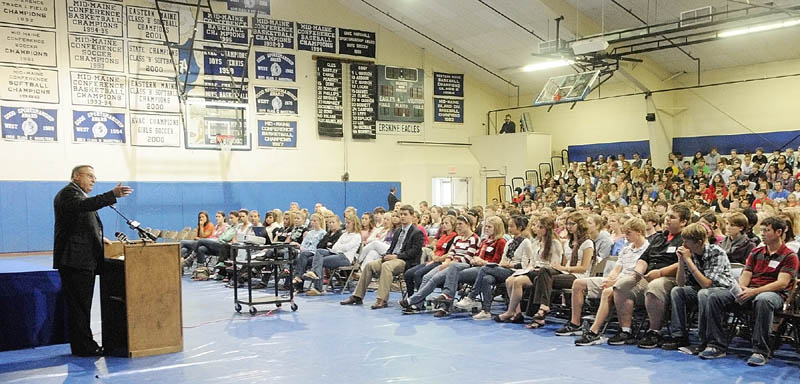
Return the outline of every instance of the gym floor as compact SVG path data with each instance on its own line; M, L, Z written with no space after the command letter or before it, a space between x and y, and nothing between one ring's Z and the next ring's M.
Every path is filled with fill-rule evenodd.
M398 304L399 294L393 292L389 308L375 311L369 309L375 293L368 293L364 306L342 307L337 303L347 295L331 294L318 297L297 297L298 311L293 313L285 303L279 310L273 305L257 307L259 311L254 317L244 308L241 314L235 313L232 301L233 292L218 281L193 282L186 275L183 282L184 352L133 359L111 357L99 358L81 358L70 356L68 344L0 353L0 383L183 383L217 382L234 383L280 382L285 383L380 383L403 382L444 383L608 383L779 383L800 382L800 357L785 345L766 367L747 367L747 344L739 339L727 358L708 362L675 351L643 350L634 346L614 347L606 345L575 348L572 337L556 337L553 332L562 324L551 320L544 329L527 330L521 325L471 320L465 312L437 320L431 314L402 315ZM100 342L99 286L95 294L92 328ZM50 256L28 256L17 261L47 266L51 261ZM502 310L498 303L493 312Z

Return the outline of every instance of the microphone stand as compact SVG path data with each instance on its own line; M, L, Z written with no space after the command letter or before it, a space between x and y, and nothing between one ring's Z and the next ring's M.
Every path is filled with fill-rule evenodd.
M145 241L149 241L156 242L157 239L155 235L143 229L138 221L128 219L125 215L120 212L114 205L110 205L109 207L125 220L127 225L132 229L137 231L141 240Z

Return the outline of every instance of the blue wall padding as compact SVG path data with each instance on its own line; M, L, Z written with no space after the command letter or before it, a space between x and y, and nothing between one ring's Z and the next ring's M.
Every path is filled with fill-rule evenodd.
M610 155L616 156L621 153L625 155L626 159L632 159L634 153L638 152L642 158L650 158L650 153L649 140L643 140L641 141L633 141L595 144L577 145L572 145L568 147L569 157L569 161L583 161L590 156L595 160L600 153L606 157Z
M156 182L133 182L128 184L135 190L131 196L118 200L117 208L129 217L141 222L143 227L158 229L179 230L187 226L195 227L197 214L200 210L207 210L212 218L217 210L229 211L244 208L260 210L263 219L266 210L277 208L285 211L293 200L312 211L315 202L320 202L340 216L346 206L353 206L360 212L371 211L378 206L387 207L387 196L391 186L397 187L397 194L400 198L401 186L398 182ZM18 252L51 250L53 238L53 197L67 183L62 181L0 181L0 252ZM123 232L133 238L137 238L120 217L107 207L98 212L104 225L105 237L113 239L115 230ZM91 195L105 192L114 187L115 183L98 183Z
M776 150L783 150L786 148L797 148L800 143L800 131L792 131L772 132L752 134L721 135L673 138L673 151L682 153L685 156L690 157L698 151L707 154L713 146L717 147L720 153L725 154L729 154L731 149L736 149L739 154L747 152L754 153L757 147L762 147L766 153L770 153Z

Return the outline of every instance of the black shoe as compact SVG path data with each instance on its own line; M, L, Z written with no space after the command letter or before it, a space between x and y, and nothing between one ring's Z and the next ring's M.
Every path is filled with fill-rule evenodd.
M399 301L399 305L405 310L410 308L410 304L408 300L407 299L403 299Z
M511 318L511 323L518 324L524 324L525 320L523 315L521 313L517 313L514 317Z
M452 302L452 298L445 294L442 294L431 300L433 303L440 304L448 303Z
M689 347L689 342L688 337L671 337L664 340L661 345L661 348L665 350L677 350L682 347Z
M651 349L659 347L661 343L662 339L660 334L653 330L648 330L644 337L639 341L638 346L640 348L647 349Z
M341 302L340 301L340 305L361 305L364 303L363 302L362 298L355 296L350 296L349 298Z
M631 333L626 331L620 331L615 335L608 340L608 345L619 345L632 344L635 340Z
M97 348L91 351L89 351L73 352L74 355L81 357L97 357L102 356L106 353L105 352L103 347L97 347Z
M409 305L408 307L403 309L402 313L407 315L414 314L418 314L424 312L424 309L420 308L417 307L413 305Z
M434 317L440 318L449 316L449 312L439 309L441 310L437 310L434 314Z
M591 331L583 332L583 335L575 341L575 346L588 346L592 345L601 344L603 341L601 337Z
M582 327L579 325L571 324L573 323L569 322L561 328L554 333L558 336L578 336L584 334Z
M691 345L689 346L679 347L678 350L679 352L691 355L697 355L701 352L706 349L706 345Z

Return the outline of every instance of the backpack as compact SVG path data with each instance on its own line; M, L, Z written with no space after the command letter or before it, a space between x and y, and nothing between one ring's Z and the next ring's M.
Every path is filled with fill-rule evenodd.
M192 280L203 281L204 281L208 280L211 274L211 270L207 267L202 266L195 269L192 273Z

